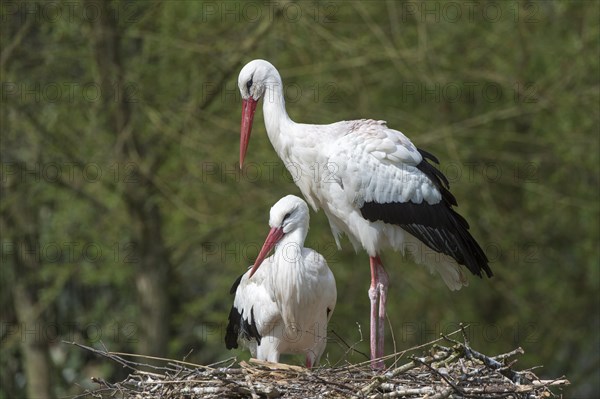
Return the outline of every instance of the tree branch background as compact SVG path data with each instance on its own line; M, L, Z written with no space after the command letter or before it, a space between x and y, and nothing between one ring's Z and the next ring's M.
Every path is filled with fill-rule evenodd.
M569 376L571 397L586 397L599 392L599 156L599 5L593 1L547 2L311 2L91 1L2 2L1 7L1 263L1 397L65 397L92 386L89 377L122 378L127 371L61 343L64 339L118 351L177 358L204 365L234 355L247 360L246 352L227 352L222 344L233 280L255 259L267 228L268 210L281 195L300 193L265 136L262 113L258 112L245 168L238 170L240 102L236 76L243 65L255 57L269 60L282 72L289 115L298 122L325 123L364 117L387 120L390 126L407 134L415 144L437 155L475 235L487 253L496 276L490 280L471 279L470 286L458 292L448 292L441 279L388 250L383 257L391 276L387 352L413 346L454 330L461 321L471 324L471 341L487 353L502 353L521 345L526 351L520 367L545 366L536 373L547 378ZM368 273L366 253L355 254L347 240L338 252L323 212L312 214L307 245L324 254L338 281L338 305L330 326L335 331L323 360L329 366L365 360L345 343L368 353Z

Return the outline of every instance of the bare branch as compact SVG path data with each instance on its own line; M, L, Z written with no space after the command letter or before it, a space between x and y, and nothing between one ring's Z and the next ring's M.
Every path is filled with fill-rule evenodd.
M519 349L493 357L484 355L457 341L453 336L466 338L466 332L463 327L450 335L420 346L390 356L397 358L412 352L411 361L386 372L373 372L369 362L343 367L309 369L299 366L255 360L239 362L239 368L231 368L232 364L223 368L196 365L182 361L97 350L80 344L72 344L110 359L135 371L124 382L112 383L99 379L92 379L100 386L98 390L86 394L99 397L108 393L117 394L123 398L149 397L153 398L198 397L209 398L232 397L329 397L384 398L420 398L424 397L441 399L450 397L475 398L504 398L525 399L546 398L555 396L550 388L567 386L570 382L563 377L553 380L540 380L531 372L518 372L494 359L507 359L523 352ZM137 357L164 361L169 367L153 366L154 372L145 372L139 369L147 366L127 359L127 357ZM438 344L442 338L457 344L451 349ZM511 373L522 376L519 383L507 379L505 375ZM231 358L223 362L232 362Z

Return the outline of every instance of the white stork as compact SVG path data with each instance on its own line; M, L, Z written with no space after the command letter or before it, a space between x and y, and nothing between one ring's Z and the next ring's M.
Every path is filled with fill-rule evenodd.
M384 340L385 313L388 279L379 255L385 247L412 254L417 262L428 265L431 270L436 270L450 289L457 290L468 283L459 264L466 266L472 273L481 277L483 272L492 277L486 255L469 232L469 224L452 208L458 203L450 192L447 178L428 161L439 163L435 156L418 148L401 132L387 127L386 122L366 119L339 122L326 125L299 124L292 121L286 111L281 77L273 65L263 60L254 60L245 65L239 75L238 84L243 102L241 127L240 168L243 164L249 140L255 109L259 99L264 98L263 111L267 134L275 150L290 172L306 200L316 210L323 207L339 249L339 237L342 232L347 234L355 249L364 248L370 257L371 283L368 293L371 302L370 325L372 367L383 368Z
M307 204L299 197L288 195L280 200L271 208L269 224L271 228L253 267L237 279L230 290L236 295L229 316L229 322L226 332L225 341L227 349L238 348L238 341L249 348L253 357L272 362L278 362L280 354L289 353L304 353L306 367L310 368L317 365L326 345L327 325L335 307L337 294L335 279L324 258L314 250L303 247L309 226L309 212ZM266 255L275 246L274 254L265 260Z

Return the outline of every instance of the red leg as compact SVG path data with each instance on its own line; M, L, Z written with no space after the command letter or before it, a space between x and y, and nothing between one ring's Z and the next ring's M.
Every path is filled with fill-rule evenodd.
M382 360L375 360L382 357L384 352L384 338L385 308L387 293L388 276L383 268L380 257L378 255L374 257L370 257L371 277L371 285L369 291L369 297L371 302L370 325L370 334L371 364L373 369L384 369L384 364Z
M308 355L306 355L305 360L305 364L306 368L311 369L312 367L312 362Z
M389 279L388 275L379 259L378 281L379 295L380 293L379 304L378 327L377 357L381 359L384 355L384 337L385 332L387 293L388 289ZM382 360L382 367L384 366Z
M377 307L378 292L377 285L377 268L375 262L375 258L370 257L371 279L371 284L368 292L371 306L370 317L370 342L371 364L372 368L375 369L380 368L378 364L375 360L377 357L377 314L378 316Z

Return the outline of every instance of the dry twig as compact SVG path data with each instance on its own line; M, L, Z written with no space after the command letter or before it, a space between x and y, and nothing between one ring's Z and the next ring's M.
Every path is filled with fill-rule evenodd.
M512 369L512 364L504 362L524 352L521 348L495 356L487 356L471 348L463 326L460 330L424 345L397 353L388 358L395 358L394 368L378 373L371 370L369 362L343 367L308 369L298 366L253 360L239 362L239 367L234 368L235 361L231 359L209 366L202 366L182 361L163 359L166 366L151 366L127 359L133 357L144 358L144 356L104 351L73 343L72 344L108 358L133 371L125 381L111 383L99 378L91 379L98 384L98 389L83 393L80 397L137 399L142 398L289 398L383 398L497 398L528 399L562 397L559 393L553 392L570 383L567 379L541 380L531 371L517 371ZM399 357L412 359L401 366L396 366ZM449 342L453 347L442 346L441 341ZM454 339L462 332L463 342ZM149 367L153 372L141 370Z

